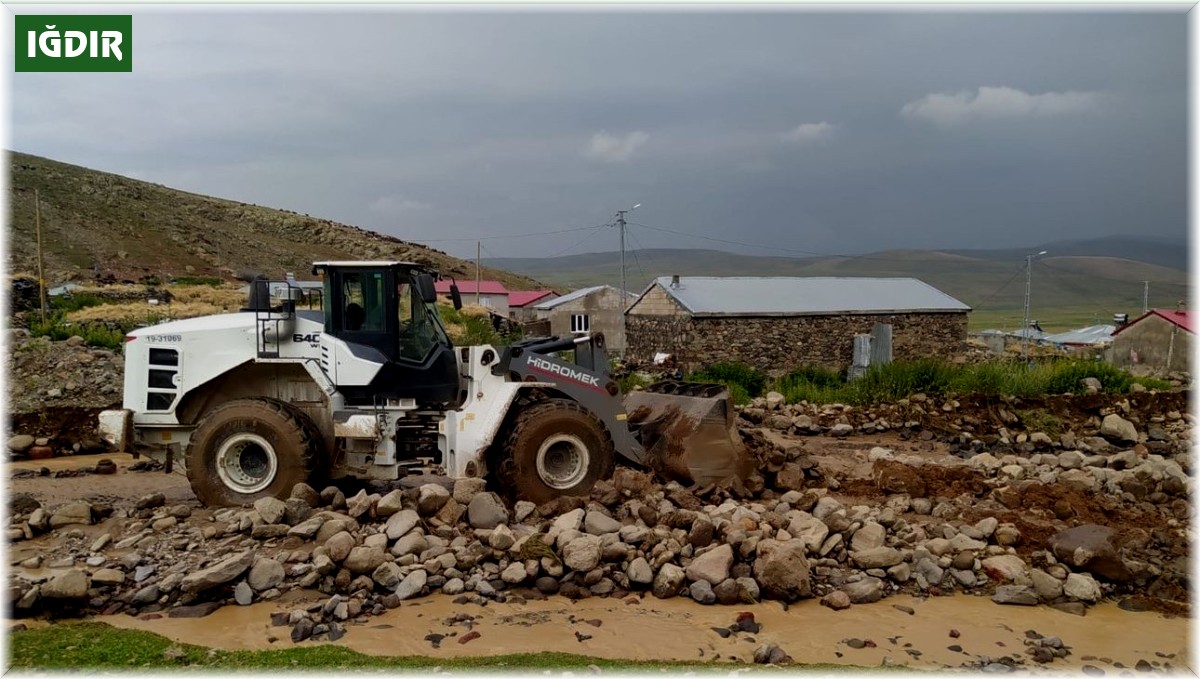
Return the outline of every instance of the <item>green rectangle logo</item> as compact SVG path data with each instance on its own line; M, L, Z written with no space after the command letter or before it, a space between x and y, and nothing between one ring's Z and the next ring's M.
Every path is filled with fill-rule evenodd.
M132 15L15 15L15 71L20 72L132 72Z

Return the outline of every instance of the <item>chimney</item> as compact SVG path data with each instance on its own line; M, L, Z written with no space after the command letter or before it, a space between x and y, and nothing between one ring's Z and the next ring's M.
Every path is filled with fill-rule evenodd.
M1186 312L1186 304L1185 300L1179 300L1177 303L1177 312Z
M670 287L674 289L678 289L681 287L680 282L680 275L676 274L672 276Z
M1128 314L1122 313L1115 313L1113 316L1114 325L1118 327L1122 327L1128 323Z

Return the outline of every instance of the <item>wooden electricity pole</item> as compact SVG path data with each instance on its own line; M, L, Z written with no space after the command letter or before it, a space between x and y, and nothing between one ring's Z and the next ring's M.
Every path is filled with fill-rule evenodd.
M42 244L40 221L40 198L39 191L35 188L35 225L37 237L38 272L39 288L40 316L43 326L46 322L47 294L44 275L44 270Z

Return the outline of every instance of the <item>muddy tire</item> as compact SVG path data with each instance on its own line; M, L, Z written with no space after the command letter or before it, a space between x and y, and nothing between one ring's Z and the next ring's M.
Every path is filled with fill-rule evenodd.
M317 428L303 412L288 404L270 398L236 400L217 406L202 419L190 440L186 453L187 475L195 496L206 506L234 506L252 503L263 497L287 498L295 484L308 481L318 471L321 441Z
M518 413L504 444L498 471L499 480L504 490L516 498L540 504L563 495L587 495L598 480L612 477L615 461L614 449L610 433L596 417L573 401L562 399L545 399L531 404Z

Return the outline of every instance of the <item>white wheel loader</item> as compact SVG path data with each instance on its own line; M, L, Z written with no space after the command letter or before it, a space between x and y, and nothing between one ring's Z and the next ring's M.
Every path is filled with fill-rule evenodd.
M169 470L182 464L198 499L209 506L243 505L265 496L286 497L296 482L316 484L341 477L392 480L417 472L488 478L505 495L541 503L561 495L582 495L613 472L617 456L629 464L652 467L681 480L705 484L745 476L749 471L726 391L709 386L668 383L621 400L617 383L610 379L602 334L531 339L508 346L453 347L438 315L433 271L414 262L327 262L313 265L323 281L320 309L298 309L305 293L291 282L253 282L247 307L237 313L174 321L133 331L125 339L124 408L100 414L100 433L118 449L165 458ZM455 307L462 307L456 286L451 286ZM573 364L558 357L573 350Z

